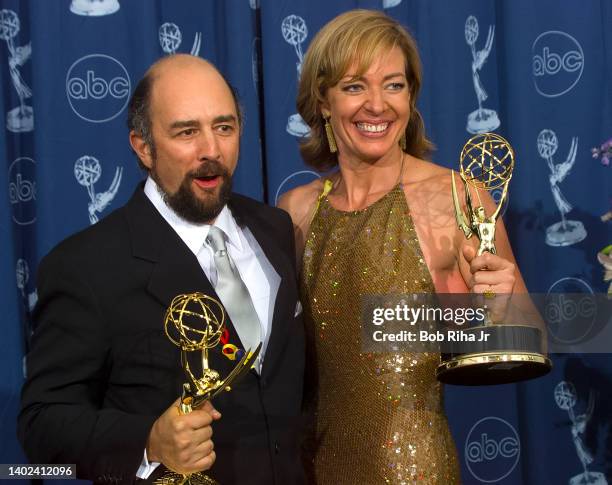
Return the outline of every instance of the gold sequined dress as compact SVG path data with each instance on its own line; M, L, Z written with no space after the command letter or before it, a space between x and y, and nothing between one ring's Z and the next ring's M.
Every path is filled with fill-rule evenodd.
M421 484L451 485L461 483L455 448L443 409L442 388L434 376L440 360L439 353L365 353L361 341L360 296L365 295L397 293L433 293L435 288L423 257L402 187L398 185L374 204L360 211L345 212L333 209L326 196L332 184L328 181L311 224L305 248L301 282L308 337L308 365L306 404L311 420L306 450L306 465L311 475L311 481L320 485Z

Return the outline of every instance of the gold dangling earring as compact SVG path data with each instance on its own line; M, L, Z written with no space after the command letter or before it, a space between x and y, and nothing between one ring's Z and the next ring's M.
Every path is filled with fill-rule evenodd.
M329 122L330 117L328 116L329 117L324 117L325 123L325 129L327 137L330 152L332 153L336 153L338 151L334 133L331 125Z
M406 141L406 135L404 131L399 141L399 144L402 150L405 151L406 151L407 144Z

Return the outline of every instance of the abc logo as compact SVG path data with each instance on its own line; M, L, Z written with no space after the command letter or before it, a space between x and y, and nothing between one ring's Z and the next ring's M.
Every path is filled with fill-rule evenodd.
M282 181L277 190L275 196L274 204L277 205L279 196L283 193L291 189L301 185L309 183L318 178L320 178L320 175L313 171L307 170L302 170L294 173L288 176Z
M553 283L546 294L545 309L545 316L550 335L558 342L566 344L581 342L593 328L597 315L597 305L592 288L581 279L572 277L565 277Z
M112 57L101 54L93 54L81 58L74 62L67 72L66 81L66 90L68 101L72 109L80 118L93 123L100 123L112 120L120 114L126 106L129 100L131 86L128 72L122 64Z
M9 198L12 209L12 215L14 222L20 225L25 225L32 224L36 219L36 162L30 158L24 157L19 157L9 166L8 176L9 182L8 186Z
M532 46L533 73L535 86L539 94L546 97L555 97L563 95L574 87L578 82L582 74L584 66L584 55L580 45L571 35L558 31L547 31L537 37Z
M492 483L500 481L509 475L517 465L520 455L520 439L514 427L509 423L501 418L490 416L477 421L469 431L465 445L465 455L467 468L474 477L484 483Z

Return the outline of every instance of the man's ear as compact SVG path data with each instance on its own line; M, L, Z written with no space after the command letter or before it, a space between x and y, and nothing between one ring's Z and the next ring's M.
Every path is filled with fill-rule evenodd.
M153 164L153 160L151 154L151 147L145 141L142 136L138 134L133 130L129 133L129 139L131 147L135 152L145 167L151 169Z

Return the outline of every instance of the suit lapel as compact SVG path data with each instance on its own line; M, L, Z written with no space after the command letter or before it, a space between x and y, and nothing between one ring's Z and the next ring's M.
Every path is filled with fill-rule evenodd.
M167 309L175 297L180 294L199 292L206 294L220 302L219 298L195 256L169 224L165 221L145 195L141 187L139 187L127 206L128 222L130 228L132 243L132 249L134 257L151 262L153 266L150 278L146 290ZM238 341L238 334L227 317L225 323L234 343ZM221 354L221 345L212 352ZM222 361L228 360L224 357Z
M148 199L140 185L127 206L127 217L131 235L133 256L148 261L154 265L146 290L167 309L174 297L184 293L201 292L221 301L201 268L197 259L172 228L163 218ZM293 309L288 306L295 303L295 297L290 291L295 285L291 262L285 253L279 250L274 231L267 229L268 225L258 217L258 207L247 199L233 197L229 204L239 224L249 228L272 266L281 278L274 306L272 322L263 371L264 375L274 368L274 362L281 352L285 333L291 329ZM230 334L230 341L238 343L239 337L231 322L226 318L226 326ZM221 345L212 351L221 353ZM223 358L225 365L231 362Z
M132 248L134 257L146 260L154 264L147 290L163 305L167 308L175 296L182 293L191 293L197 291L209 294L214 294L213 288L199 265L197 259L176 233L157 211L140 188L128 204L128 217L132 241Z

